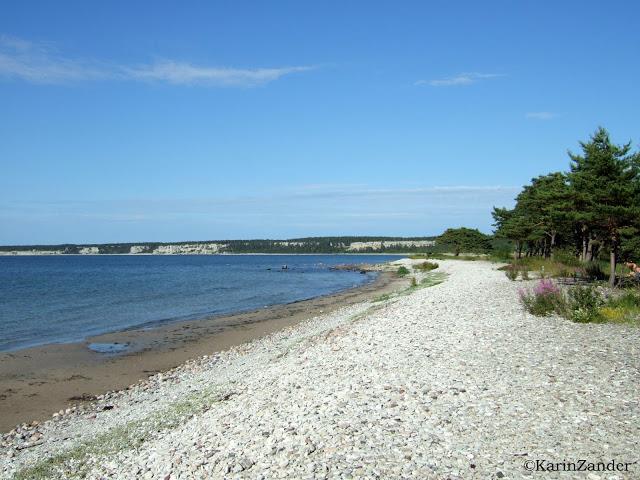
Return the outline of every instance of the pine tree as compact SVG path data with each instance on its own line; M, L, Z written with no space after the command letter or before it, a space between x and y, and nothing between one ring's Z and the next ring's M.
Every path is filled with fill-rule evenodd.
M637 227L640 210L638 202L640 191L640 181L638 165L640 161L640 154L634 153L630 154L631 142L620 146L612 143L608 133L604 128L600 127L591 137L590 142L581 142L582 156L569 152L571 165L568 177L573 199L577 208L575 218L586 231L598 233L609 248L610 252L610 285L615 285L615 273L622 232L627 233Z

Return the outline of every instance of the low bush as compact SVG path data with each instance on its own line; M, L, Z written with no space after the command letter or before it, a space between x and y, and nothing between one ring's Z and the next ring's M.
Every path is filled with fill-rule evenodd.
M604 321L599 309L605 304L602 296L591 286L578 286L568 290L568 304L569 310L568 314L569 318L575 322L582 323L595 322Z
M577 323L624 322L636 324L640 323L640 291L634 290L629 290L618 295L614 293L607 296L593 286L577 286L569 288L563 291L549 279L543 279L532 289L519 289L520 301L528 312L537 316L545 316L555 313Z
M430 271L438 268L439 264L434 262L426 261L422 263L414 266L413 268L417 270L426 271Z
M397 271L397 275L401 277L405 276L409 274L409 270L404 266L400 266Z
M602 269L600 263L596 262L589 262L584 265L583 270L586 277L591 280L603 280L607 278L607 276Z
M562 250L556 250L553 255L553 260L561 264L571 267L581 267L581 262L577 255L573 251L561 249Z
M497 261L505 262L509 262L513 260L513 249L509 247L501 247L493 250L491 258Z
M531 290L520 289L519 292L520 299L526 310L530 313L537 316L545 316L554 313L558 313L565 310L565 300L564 296L558 287L550 280L543 279Z
M410 286L411 287L417 287L417 285L418 285L415 277L411 277Z
M509 280L515 281L518 277L519 271L518 267L515 265L508 265L505 269L504 267L505 274Z

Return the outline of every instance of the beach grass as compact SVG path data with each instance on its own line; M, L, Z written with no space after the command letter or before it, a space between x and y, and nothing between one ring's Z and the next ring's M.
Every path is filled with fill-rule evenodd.
M192 416L205 410L217 403L228 399L234 394L214 389L207 389L190 395L184 400L174 403L159 411L139 420L135 420L114 428L103 434L97 435L90 440L41 461L30 467L23 468L12 477L16 480L37 480L67 478L85 478L92 465L86 460L100 458L106 460L125 450L138 448L157 433L175 428L189 420Z
M383 302L402 296L407 295L417 290L434 286L444 282L448 275L443 272L430 272L418 282L413 283L408 287L403 290L396 292L385 293L373 299L373 302Z

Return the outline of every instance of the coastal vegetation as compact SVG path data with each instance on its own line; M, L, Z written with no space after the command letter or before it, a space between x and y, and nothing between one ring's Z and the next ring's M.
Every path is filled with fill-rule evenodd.
M640 275L620 262L634 262L640 259L640 152L631 153L631 144L615 145L604 128L598 128L587 142L580 142L582 152L578 154L569 152L570 162L568 172L554 172L534 178L517 196L514 209L493 208L497 236L512 241L514 249L507 265L501 268L511 281L538 278L538 282L532 287L519 289L520 301L529 313L540 316L556 314L575 322L611 322L640 324Z
M439 264L434 262L426 261L424 262L423 262L413 266L414 270L419 270L425 272L437 269L439 266Z
M462 252L469 253L477 253L486 254L490 252L493 248L490 240L490 236L483 234L479 230L462 227L460 228L450 228L437 238L437 244L445 247L448 251L453 252L456 257Z
M396 274L400 277L403 277L409 274L409 270L404 266L400 266L397 270Z
M527 311L533 315L542 316L556 314L578 323L597 323L608 322L640 324L640 292L636 289L629 289L613 291L593 285L579 285L564 289L559 286L551 279L542 279L532 288L518 290L521 302Z
M640 240L637 234L640 228L640 153L631 151L631 142L621 145L614 144L605 128L598 128L588 142L580 142L582 152L578 154L569 152L570 161L569 170L565 172L552 172L535 178L517 195L515 207L511 209L495 207L493 211L497 236L513 241L517 264L523 269L530 266L523 258L541 258L555 263L541 265L569 271L597 272L604 262L608 262L609 280L611 286L615 285L620 262L640 258Z

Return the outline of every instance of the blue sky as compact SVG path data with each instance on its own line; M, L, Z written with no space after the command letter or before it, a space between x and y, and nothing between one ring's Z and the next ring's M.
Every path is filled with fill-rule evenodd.
M633 1L443 2L157 2L23 2L4 3L0 11L0 244L75 243L131 241L165 241L353 234L431 236L447 227L464 225L490 232L492 205L510 205L519 188L535 175L568 168L566 152L603 124L617 142L640 142L640 61L639 4Z

